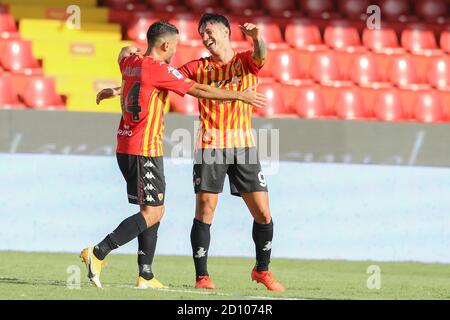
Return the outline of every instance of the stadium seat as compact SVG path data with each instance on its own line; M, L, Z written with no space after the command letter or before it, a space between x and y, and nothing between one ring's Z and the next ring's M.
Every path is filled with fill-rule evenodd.
M0 54L0 63L5 70L18 73L35 74L41 74L39 62L33 57L31 47L31 41L25 40L17 40L10 39L3 42L1 46L3 51Z
M327 116L327 109L325 103L324 97L322 92L318 86L312 86L310 87L303 87L299 88L299 90L294 108L296 112L300 117L308 119L318 118Z
M334 81L342 80L342 76L336 56L331 52L326 52L322 53L319 53L313 56L311 63L311 70L310 72L312 79L319 83L328 83Z
M376 51L387 48L399 48L399 42L396 33L394 29L387 27L383 26L379 29L370 29L366 28L363 30L362 39L364 46L371 50Z
M53 78L43 77L30 77L27 81L24 92L22 96L24 103L29 107L35 109L65 109L61 96L56 93L55 87L55 83Z
M224 8L225 8L231 12L237 14L241 14L247 9L257 9L259 5L257 0L224 0L223 3Z
M189 95L184 95L186 96L182 97L172 92L169 93L170 109L173 113L174 112L185 114L197 114L199 113L198 104L198 99L194 97Z
M13 89L13 83L11 77L6 75L2 75L0 71L0 108L17 109L21 109L25 108L25 106L19 102L18 96L15 93Z
M440 122L446 120L445 116L443 103L439 95L434 91L428 91L424 92L421 92L417 94L414 105L413 112L415 119L421 122L434 123Z
M267 98L268 102L268 106L265 108L254 108L253 111L258 114L262 116L268 116L287 115L292 113L288 106L284 100L283 92L280 86L276 84L262 84L258 86L257 91L265 94Z
M374 57L370 54L361 54L355 56L349 69L350 71L350 77L353 82L358 85L364 87L374 87L379 83L383 81L377 62Z
M159 10L163 9L170 5L177 5L179 1L175 0L145 0L145 3L149 6L154 9Z
M7 13L0 13L0 39L8 39L12 38L15 39L19 38L19 33L18 35L16 24L13 16Z
M133 40L135 40L139 42L146 42L147 40L147 32L150 25L159 20L157 17L152 15L150 16L146 15L148 16L135 16L129 24L128 23L127 30L127 38Z
M300 66L300 62L297 60L297 56L293 50L280 50L274 53L273 60L269 61L267 67L271 68L271 74L277 81L284 82L289 82L290 80L299 79L301 78Z
M210 8L217 7L219 3L218 2L217 0L185 0L184 3L188 8L194 12L203 12L207 9Z
M300 5L301 11L306 12L306 13L309 17L316 18L328 18L335 10L333 0L300 0Z
M364 21L367 16L366 12L368 7L370 6L371 2L370 0L338 0L338 8L340 13L347 18L353 20L364 19Z
M449 27L442 31L440 38L440 46L442 50L450 54L450 27Z
M324 41L326 45L335 50L342 50L348 47L360 46L360 40L358 32L356 28L351 25L348 21L343 20L341 21L336 21L331 23L325 28L324 35Z
M441 56L443 57L438 57L431 60L430 64L428 66L428 73L427 75L428 81L434 88L441 89L450 90L450 56Z
M391 89L383 89L378 91L373 108L373 112L376 118L383 121L399 121L404 120L408 118L405 112L402 100L400 95L397 90Z
M322 45L322 41L320 31L317 25L314 24L311 20L305 19L296 19L287 25L285 32L285 38L287 43L291 46L295 48L304 48L308 46L318 45Z
M391 83L397 86L402 87L407 87L412 84L417 84L421 82L418 76L416 68L414 62L411 57L405 56L398 56L393 59L389 68L389 79Z
M422 24L414 24L409 26L402 32L401 37L401 41L402 47L409 51L413 53L420 53L424 50L429 49L436 49L437 45L435 37L432 30L429 29L426 25Z
M276 15L274 16L279 15L286 11L292 11L296 10L296 7L295 0L263 0L262 3L264 8L269 12L271 16Z
M449 5L448 1L444 0L414 0L415 6L415 13L421 18L426 21L431 22L436 22L440 18L449 17L450 15L449 9Z
M378 0L378 4L380 7L382 15L382 18L391 21L396 21L401 20L410 15L410 4L408 0Z
M335 111L337 116L342 119L349 120L365 119L370 118L370 114L367 112L364 99L360 92L357 88L346 88L339 91L335 104Z
M168 21L178 27L179 33L180 44L197 45L201 45L202 43L201 38L198 32L198 22L195 16L188 14L179 14L172 19Z

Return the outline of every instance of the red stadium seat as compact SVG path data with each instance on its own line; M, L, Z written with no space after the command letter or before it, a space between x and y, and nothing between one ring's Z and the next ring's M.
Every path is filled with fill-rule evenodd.
M13 89L13 83L11 77L10 77L6 75L0 75L0 108L15 109L21 109L25 108L25 106L19 102L18 96L15 93Z
M400 95L397 90L391 89L385 89L383 90L379 90L376 96L375 102L373 110L375 117L380 120L385 121L399 121L404 120L408 118L406 113L404 109L403 103Z
M285 11L292 11L296 10L296 7L295 0L263 0L262 3L264 8L272 15L276 15L284 12Z
M30 77L27 81L24 92L22 98L25 104L29 107L35 109L65 109L65 107L61 96L56 93L55 82L53 78L44 77L40 77L34 76L35 77Z
M257 91L265 94L267 98L268 102L268 106L265 108L253 108L254 112L262 116L266 116L287 115L292 113L288 106L284 100L283 92L280 86L276 84L262 84L258 86Z
M364 28L362 38L364 46L371 50L376 51L387 48L399 48L399 42L396 33L394 29L382 26L380 29L372 29Z
M379 0L378 4L380 7L382 15L382 19L386 19L390 21L394 21L401 20L410 15L410 4L408 0Z
M300 117L308 119L324 117L327 116L327 109L325 104L325 100L322 92L318 86L313 86L309 87L300 87L297 97L296 102L294 106L296 112Z
M427 74L428 81L432 86L439 89L450 90L450 57L446 56L441 56L443 57L438 57L433 59L428 66L428 76Z
M448 53L450 53L450 27L442 31L440 38L440 46L442 50Z
M401 41L402 47L409 51L413 53L419 53L427 49L436 49L437 47L436 39L432 30L428 29L426 25L420 24L414 24L403 30L401 37Z
M218 5L218 1L216 0L185 0L184 3L185 5L195 12L204 12L207 8L211 8L219 6Z
M156 16L146 14L146 16L140 15L142 16L135 16L131 22L129 24L127 30L127 35L128 39L137 40L135 41L142 42L147 42L147 32L150 25L159 20Z
M328 83L333 81L342 80L342 74L339 68L339 64L335 55L329 52L325 52L323 53L319 53L315 55L312 59L311 64L311 76L316 82L323 83Z
M364 99L360 92L357 88L347 88L339 91L335 104L335 110L336 114L339 118L348 120L365 119L369 118L370 114L367 112Z
M202 44L201 38L198 32L198 21L195 16L188 14L179 14L169 21L171 23L178 27L179 33L180 44L198 45Z
M306 14L310 17L315 18L326 18L332 13L335 11L333 0L300 0L300 7L302 11L307 13Z
M4 69L9 71L19 73L32 74L41 73L39 62L33 57L31 47L31 41L25 40L10 39L3 42L2 45L2 49L0 55L0 63Z
M175 0L145 0L145 3L149 5L151 7L157 10L160 10L165 8L170 5L177 5L179 1Z
M284 82L288 82L292 80L301 78L300 63L297 59L297 56L293 50L280 50L274 54L273 60L267 63L271 63L265 67L270 67L272 71L272 75L277 81Z
M397 86L402 87L407 87L412 84L416 84L421 82L419 79L415 65L413 61L410 57L406 56L400 56L394 58L391 63L389 67L389 79L391 83Z
M346 18L351 19L357 20L358 19L365 19L367 15L366 11L369 6L370 6L371 2L370 0L339 0L338 3L339 12L341 12Z
M314 24L311 20L303 19L297 19L288 24L286 28L285 35L286 42L290 45L295 48L304 48L308 46L315 45L322 45L322 41L320 31L317 25Z
M257 0L224 0L223 2L223 6L231 12L234 13L238 14L242 14L246 9L257 9L259 5Z
M0 39L8 39L12 38L15 39L19 38L19 33L18 35L16 24L13 16L7 13L0 13Z
M426 21L432 22L437 21L438 18L448 17L450 16L449 7L449 3L444 0L414 0L415 6L415 13L420 17Z
M171 107L170 111L185 114L197 114L199 113L198 104L198 99L194 97L189 95L184 95L186 96L182 97L170 91L169 95L169 99Z
M421 92L417 94L413 110L414 116L418 121L423 122L433 123L440 122L445 120L445 116L443 103L440 97L437 92L431 91L427 91L425 92Z
M352 81L360 86L367 87L371 87L383 81L376 59L370 54L361 54L354 57L350 68L350 77Z
M324 41L326 45L335 50L341 50L347 47L352 47L360 45L360 40L358 32L356 28L351 25L348 21L335 21L329 25L325 28L324 37Z

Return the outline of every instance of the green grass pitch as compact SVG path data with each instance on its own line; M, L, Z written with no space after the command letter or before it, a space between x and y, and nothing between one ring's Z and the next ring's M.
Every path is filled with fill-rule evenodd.
M450 265L440 264L357 262L325 260L306 260L272 259L271 267L277 278L288 288L285 293L268 292L263 286L250 280L250 273L254 259L218 257L209 257L209 272L216 285L216 290L197 290L193 288L194 280L194 271L191 257L157 256L154 262L154 272L159 280L170 287L168 290L143 290L133 288L137 274L136 255L111 254L107 259L108 265L102 274L103 290L92 287L87 280L85 267L76 253L41 253L9 252L0 252L0 299L180 299L262 299L266 298L325 299L450 299ZM367 289L367 267L375 264L381 268L381 289ZM70 274L66 272L71 265L76 271L78 266L81 271L81 289L71 289L67 288L67 279Z

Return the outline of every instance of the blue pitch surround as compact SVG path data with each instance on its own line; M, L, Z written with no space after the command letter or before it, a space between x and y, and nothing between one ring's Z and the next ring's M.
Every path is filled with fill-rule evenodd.
M273 257L395 261L450 262L450 197L450 168L407 167L329 164L308 164L296 162L281 162L279 173L267 177L275 226ZM0 154L0 250L77 252L84 247L98 242L124 218L136 212L138 207L127 204L125 184L116 163L115 157ZM167 187L166 214L160 228L157 255L191 255L189 236L194 210L194 196L192 182L192 167L191 163L177 164L167 157L165 164ZM242 200L229 194L229 186L226 180L225 192L221 196L212 230L211 255L254 257L254 248L251 234L252 220ZM135 240L115 252L135 253L138 247Z

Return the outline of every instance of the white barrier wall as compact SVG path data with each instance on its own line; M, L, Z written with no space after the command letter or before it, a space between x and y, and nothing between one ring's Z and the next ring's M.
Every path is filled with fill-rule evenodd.
M407 167L329 164L308 164L297 162L281 162L278 174L267 176L275 227L273 257L397 261L450 262L450 168ZM0 154L0 250L53 251L77 252L86 246L95 244L116 227L121 220L138 211L137 207L127 203L125 183L113 157L7 154ZM192 182L192 167L191 163L177 164L166 158L165 169L167 183L166 214L160 228L157 255L191 255L189 236L194 212L194 196ZM210 255L254 257L254 249L251 234L252 220L242 200L229 194L229 188L227 180L212 228ZM137 251L137 241L133 241L116 252L133 253Z

